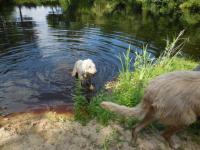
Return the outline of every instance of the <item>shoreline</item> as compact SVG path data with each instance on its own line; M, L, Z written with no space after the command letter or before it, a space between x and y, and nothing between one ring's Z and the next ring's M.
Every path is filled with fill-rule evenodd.
M74 116L71 114L58 114L52 111L47 111L39 114L29 113L20 114L6 118L0 118L0 150L19 150L23 149L36 150L52 150L56 149L63 150L67 149L80 150L86 149L87 150L94 150L92 149L100 150L104 149L105 150L127 149L140 150L171 150L171 149L159 134L162 132L154 128L148 128L139 134L138 138L135 146L131 145L130 141L131 137L131 130L127 129L115 122L110 122L107 126L103 126L93 119L88 123L86 125L82 125L78 122L74 120ZM186 131L175 137L175 139L178 143L181 143L181 149L187 150L200 149L200 137L197 135L193 135Z
M15 112L4 115L0 115L0 118L9 118L14 117L19 115L30 114L28 113L37 115L49 112L54 112L58 114L73 115L74 115L74 106L72 105L56 105L58 106L54 106L40 107L31 109L27 109L24 111L19 112Z

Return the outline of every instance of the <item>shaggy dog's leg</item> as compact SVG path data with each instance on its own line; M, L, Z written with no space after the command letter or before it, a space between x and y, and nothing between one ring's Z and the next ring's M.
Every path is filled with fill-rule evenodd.
M72 76L75 77L77 73L77 64L75 64L75 65L72 72Z
M143 120L137 124L136 125L132 130L132 136L131 143L134 144L135 144L137 137L138 133L145 127L154 121L155 121L154 113L153 110L150 109L146 115L145 116Z
M162 135L167 142L168 142L170 147L174 149L180 148L178 147L181 145L179 145L172 140L172 136L177 132L183 129L185 126L169 126L163 133Z
M85 79L85 74L82 72L78 72L78 79L79 79L83 82Z

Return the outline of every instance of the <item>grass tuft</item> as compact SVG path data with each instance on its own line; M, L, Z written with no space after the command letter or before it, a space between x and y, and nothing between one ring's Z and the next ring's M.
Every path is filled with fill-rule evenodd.
M131 78L131 71L130 73L131 66L132 58L130 58L130 51L131 49L129 44L129 47L126 52L126 55L124 52L123 55L119 55L119 57L118 57L121 63L121 68L120 72L122 78L123 77L124 80L129 81Z
M83 124L85 124L90 120L89 105L87 100L83 93L83 89L81 83L81 81L80 80L76 80L75 85L74 95L73 96L75 112L75 120L77 120L81 122Z

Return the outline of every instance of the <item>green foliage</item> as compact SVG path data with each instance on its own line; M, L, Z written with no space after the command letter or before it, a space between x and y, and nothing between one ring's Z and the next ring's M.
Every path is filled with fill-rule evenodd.
M100 105L101 102L106 100L110 100L110 101L114 100L115 96L114 98L114 95L111 94L111 95L103 91L101 91L97 96L92 99L89 105L89 110L91 118L95 118L100 122L104 124L107 124L110 119L113 118L114 115L108 111L105 111L107 110L101 108Z
M200 7L200 1L198 0L186 0L180 1L170 0L172 1L166 0L159 1L149 0L137 0L137 2L141 2L142 4L143 9L146 9L152 12L157 13L155 12L162 14L170 14L171 12L178 13L181 11L183 11L182 12L187 10L191 11L198 10Z
M83 124L87 123L90 120L95 118L100 122L103 124L107 124L110 119L113 118L113 114L100 107L100 104L101 102L106 100L107 99L111 100L112 99L112 95L110 95L107 93L102 91L95 97L90 101L92 102L88 102L83 92L83 88L81 84L81 81L77 80L75 84L75 88L73 98L74 102L75 120L77 120Z
M182 30L178 35L172 38L172 41L170 41L168 37L166 40L166 45L165 49L159 57L157 61L157 64L162 66L166 66L166 67L170 65L170 64L177 55L180 54L181 51L187 40L186 38L182 38L183 33L184 35L184 30Z
M135 70L132 74L129 84L125 84L124 81L119 78L118 85L114 91L114 92L118 97L115 102L121 104L123 104L129 106L135 106L141 99L143 95L144 91L145 88L149 81L151 80L158 75L177 70L191 70L198 64L192 60L188 59L190 58L177 57L181 49L184 44L186 39L181 38L182 34L183 36L183 31L181 31L178 36L172 39L172 42L168 39L166 42L166 46L165 50L156 61L156 63L153 63L150 57L147 53L147 46L143 47L143 53L139 55L140 54L136 53L136 57L134 67L135 65ZM121 124L128 124L128 128L130 128L135 122L135 120L131 119L129 119L129 121L124 119L120 119ZM199 127L198 125L194 125L189 129L193 132L197 132L196 131L194 127ZM154 126L158 127L158 124L154 124Z
M144 46L143 45L143 50L142 54L138 54L137 51L135 53L136 57L134 65L135 69L135 71L139 71L139 81L144 80L146 78L148 78L149 72L153 65L153 58L152 60L149 54L148 55L147 49L148 45Z
M74 9L78 9L80 13L84 13L86 12L90 14L92 13L94 15L99 17L104 16L112 15L117 13L118 14L131 14L134 12L139 12L143 11L146 12L150 12L155 15L160 16L165 15L169 15L176 18L176 17L180 18L190 24L196 24L200 21L200 17L199 13L200 9L200 1L198 0L186 0L180 1L170 0L172 1L166 0L157 0L159 1L153 0L102 0L51 0L15 0L14 2L19 5L59 5L64 9L62 10L67 11L71 5L75 4L77 8Z
M83 90L81 85L81 81L77 80L75 84L75 88L73 98L74 102L75 114L75 120L77 120L81 122L83 124L87 123L87 122L90 118L89 110L88 105L87 99L85 97L83 93Z
M130 72L131 73L130 71L132 58L130 58L130 49L131 51L130 45L126 52L126 55L124 52L122 57L120 54L119 59L121 63L121 71L120 69L121 76L124 80L129 81L130 79L130 74L131 76Z
M186 1L179 5L181 6L179 6L184 12L184 10L188 10L188 9L192 11L196 9L199 9L200 7L200 1L198 0L188 0Z
M117 84L118 84L116 88L113 90L113 94L117 97L115 101L120 104L122 104L128 106L133 106L133 104L136 104L137 99L140 94L139 93L141 92L140 87L142 86L138 86L142 84L139 83L135 84L131 81L128 82L127 80L122 80L124 79L119 77L119 80ZM134 90L135 92L135 90L139 91L137 93L133 93ZM138 87L138 89L135 88Z
M70 5L72 0L59 0L59 2L60 6L64 9L62 10L67 10Z
M59 5L65 10L68 8L71 3L71 0L15 0L15 3L18 5L30 5L28 6L33 5Z

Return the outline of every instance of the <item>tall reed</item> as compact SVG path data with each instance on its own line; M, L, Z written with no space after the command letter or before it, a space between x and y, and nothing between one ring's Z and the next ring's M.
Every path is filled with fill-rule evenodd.
M130 44L129 47L126 52L127 53L124 53L118 57L120 61L121 64L121 68L120 73L124 79L125 80L130 80L130 77L131 73L130 75L131 71L130 73L132 58L130 57L130 53L131 49Z
M180 54L181 51L183 47L187 41L189 39L181 37L183 36L185 30L182 30L178 35L172 38L172 42L167 36L166 42L166 46L164 51L162 52L157 61L158 64L163 66L164 65L170 65L171 61L172 63L173 58L174 58L179 54Z
M85 96L84 97L83 89L81 83L81 81L80 80L76 80L75 83L74 93L73 95L74 105L75 119L78 120L84 124L85 123L86 123L89 118L90 114L89 116L88 105L89 105Z

